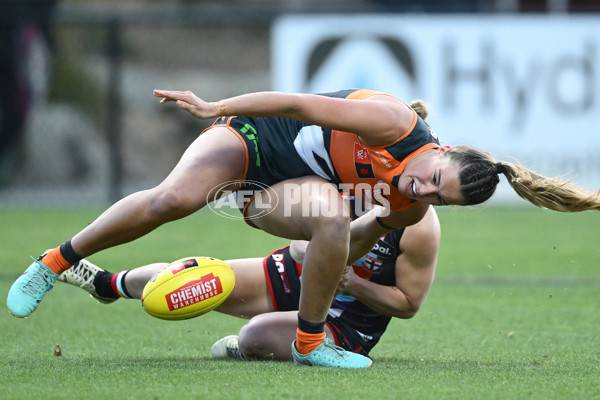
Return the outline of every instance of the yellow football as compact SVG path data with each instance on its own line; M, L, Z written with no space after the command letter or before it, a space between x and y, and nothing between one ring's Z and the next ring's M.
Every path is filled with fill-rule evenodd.
M160 271L145 285L142 295L142 308L149 314L157 318L168 320L180 320L187 319L202 315L214 309L224 302L233 290L235 283L235 277L233 269L226 263L218 259L207 257L189 257L175 261Z

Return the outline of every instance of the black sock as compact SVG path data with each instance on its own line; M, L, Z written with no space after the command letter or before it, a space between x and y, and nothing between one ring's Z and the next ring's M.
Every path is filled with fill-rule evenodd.
M111 283L113 275L116 274L106 271L99 271L96 276L93 283L97 294L102 297L109 298L119 298L119 295L114 291Z
M316 334L323 333L324 331L325 321L321 322L311 322L304 320L298 313L298 328L302 331L306 333L312 334Z
M74 265L78 263L83 257L79 256L73 249L71 245L71 240L69 240L61 245L60 248L60 252L63 258L72 265Z

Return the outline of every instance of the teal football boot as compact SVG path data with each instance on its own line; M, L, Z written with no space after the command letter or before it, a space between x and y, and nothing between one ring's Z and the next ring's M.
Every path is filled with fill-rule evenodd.
M13 284L9 291L7 299L7 307L12 315L19 318L24 318L30 315L38 306L47 292L51 290L59 275L55 273L40 261L41 257L31 264L27 269Z
M370 366L373 361L369 358L359 354L347 351L338 346L334 345L332 339L325 338L324 342L310 353L306 355L301 354L296 350L295 341L292 344L292 354L295 363L301 365L330 367L349 368L364 368Z

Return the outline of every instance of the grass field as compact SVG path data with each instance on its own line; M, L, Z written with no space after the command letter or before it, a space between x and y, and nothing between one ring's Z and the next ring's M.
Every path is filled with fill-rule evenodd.
M394 320L378 346L373 351L374 363L371 368L355 371L300 367L286 362L263 362L211 361L209 350L212 343L223 335L235 333L245 321L213 313L188 321L167 322L154 319L143 312L138 302L121 300L111 305L99 305L78 289L58 283L33 315L22 321L0 312L0 399L203 399L319 399L328 397L358 399L600 399L600 214L590 212L567 215L531 208L491 208L439 209L443 238L436 281L421 311L412 320ZM90 259L111 270L133 267L155 261L170 261L184 256L207 255L223 258L261 256L285 242L245 226L242 222L231 221L203 212L189 218L166 225L141 240L97 254ZM29 263L28 255L38 256L40 252L69 238L98 214L98 210L15 210L0 210L0 237L1 249L0 291L4 297L15 279ZM54 355L58 345L62 355Z

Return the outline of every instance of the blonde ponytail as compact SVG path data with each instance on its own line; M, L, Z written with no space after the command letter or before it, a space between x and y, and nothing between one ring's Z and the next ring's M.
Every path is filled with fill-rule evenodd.
M600 191L592 192L567 182L562 181L556 178L549 178L538 174L528 169L517 164L501 162L502 172L507 178L510 185L519 196L537 206L540 207L563 212L576 212L588 210L600 210Z
M490 198L496 189L499 179L498 175L504 174L513 190L522 198L539 207L564 212L576 212L588 210L600 210L600 191L592 192L556 178L549 178L538 174L520 165L506 162L498 162L488 153L470 146L461 145L453 148L445 154L459 165L459 179L461 187L461 192L466 205L480 204Z
M426 104L424 100L418 99L414 100L410 103L410 107L424 120L426 120L428 116L428 109Z

